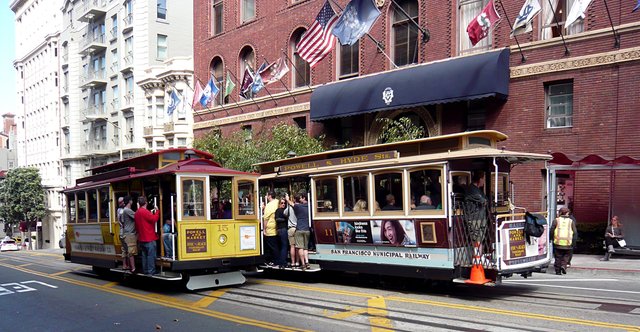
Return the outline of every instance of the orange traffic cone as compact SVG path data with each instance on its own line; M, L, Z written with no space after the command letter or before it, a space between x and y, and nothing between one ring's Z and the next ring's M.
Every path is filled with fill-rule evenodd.
M465 283L470 284L476 284L480 285L485 284L492 281L485 277L484 269L481 263L480 254L480 243L475 241L474 247L474 251L473 264L470 275L470 279L466 280Z

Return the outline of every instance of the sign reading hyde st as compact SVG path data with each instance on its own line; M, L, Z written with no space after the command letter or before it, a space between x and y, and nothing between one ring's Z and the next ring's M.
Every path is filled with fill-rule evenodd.
M316 161L292 164L281 166L279 171L284 172L309 169L328 166L337 166L362 163L367 162L387 160L396 158L398 152L394 151L388 151L384 152L372 153L363 155L349 156Z

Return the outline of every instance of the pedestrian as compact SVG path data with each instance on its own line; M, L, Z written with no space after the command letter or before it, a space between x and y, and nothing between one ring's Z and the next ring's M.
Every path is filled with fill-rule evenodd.
M290 264L287 264L287 267L294 268L298 267L299 265L297 262L299 261L297 251L295 247L295 234L297 223L297 221L293 207L290 203L289 195L286 193L285 198L286 203L287 201L286 208L284 211L284 215L288 218L288 226L287 233L289 249L290 260Z
M550 231L553 236L554 252L555 263L554 261L555 272L557 275L566 274L567 263L572 249L577 237L577 230L575 222L570 217L570 210L566 207L562 207L559 212L559 216L553 221Z
M135 214L131 207L133 203L131 196L125 196L123 199L123 204L122 213L119 214L121 221L121 249L123 261L123 270L130 270L132 274L137 272L135 264L135 256L138 252L137 243L137 236L135 220Z
M269 191L266 196L267 204L263 208L263 231L266 248L265 249L265 259L268 266L273 267L277 264L275 262L278 254L277 245L277 239L276 224L275 213L279 206L279 202L275 196L275 192Z
M287 236L288 228L288 218L285 214L285 211L288 206L288 204L284 198L279 199L279 204L278 208L275 213L277 238L276 257L275 264L279 266L279 268L283 269L286 267L287 263L288 235Z
M173 243L174 235L174 227L173 223L171 219L166 219L163 228L163 234L162 234L164 250L164 258L173 258L174 250L174 241Z
M615 252L615 248L620 248L626 246L626 242L624 240L624 234L622 224L619 220L618 216L613 216L610 225L606 228L605 235L606 252L604 257L600 261L609 261L611 254Z
M143 274L150 276L155 274L156 242L158 239L155 229L155 224L158 222L159 216L155 207L150 212L147 208L147 200L142 196L138 198L139 207L134 216L135 220L136 229L138 233L138 239L140 246L142 266Z
M293 205L294 212L297 220L295 236L295 246L298 252L300 265L303 271L310 268L308 255L309 249L310 228L309 215L309 210L306 195L301 193L302 194L298 194L298 203L295 204L291 201L288 202Z

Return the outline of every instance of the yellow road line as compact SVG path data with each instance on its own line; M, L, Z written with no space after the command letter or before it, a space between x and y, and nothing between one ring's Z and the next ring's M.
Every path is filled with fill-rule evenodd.
M610 328L624 329L630 331L638 331L639 326L635 326L622 324L601 322L567 317L555 316L544 314L539 314L528 312L522 312L492 308L442 302L406 298L391 296L386 298L387 300L392 301L418 304L429 305L448 308L480 312L500 315L511 316L530 319L534 319L581 325Z
M110 282L106 284L102 285L102 287L107 288L111 288L117 285L119 285L119 282L117 282L113 281L115 282Z
M372 332L376 332L387 331L393 330L393 328L391 320L387 318L387 313L385 299L381 296L379 296L368 300L368 311L370 324L372 327Z
M227 291L229 289L219 289L211 292L205 296L201 299L193 303L193 306L201 308L206 308L218 299L222 297Z
M32 263L25 263L27 264L17 265L20 267L24 267L29 266L34 264Z
M262 284L290 288L303 290L316 291L327 293L342 295L347 295L356 297L373 298L376 296L366 293L349 291L339 290L324 288L293 284L282 282L272 281L256 280L251 282Z
M176 299L168 297L157 297L141 294L136 294L122 289L114 288L107 288L87 282L60 276L53 276L40 272L8 264L0 263L0 265L27 273L55 280L114 294L167 307L224 320L240 324L253 326L278 331L310 331L298 328L254 319L202 308L197 308L176 303Z
M40 252L32 252L32 251L28 254L31 256L46 256L55 257L61 259L62 259L65 257L60 254L55 254Z
M50 274L52 276L57 276L69 273L70 272L72 272L72 270L64 270L66 271L62 271Z
M327 317L335 319L340 319L340 320L349 318L358 315L363 314L368 312L368 308L361 308L353 310L350 310L350 307L345 308L346 311L335 314Z

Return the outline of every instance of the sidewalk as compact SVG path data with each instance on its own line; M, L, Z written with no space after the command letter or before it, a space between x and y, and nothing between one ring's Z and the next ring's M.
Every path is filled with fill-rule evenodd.
M636 256L620 255L614 254L609 261L599 261L604 256L578 254L574 254L571 262L571 266L568 270L568 273L576 273L603 276L634 277L640 277L640 257ZM553 260L546 272L554 275Z

